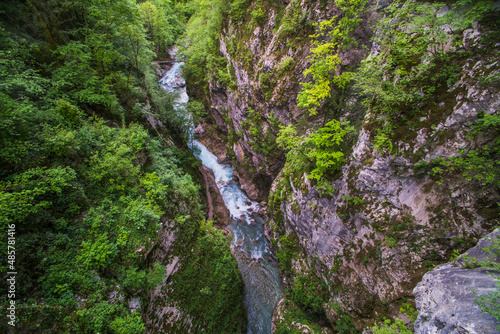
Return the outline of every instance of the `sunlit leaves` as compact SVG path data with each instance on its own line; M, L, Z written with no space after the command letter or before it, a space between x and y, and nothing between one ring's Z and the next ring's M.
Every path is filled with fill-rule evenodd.
M139 3L142 20L149 40L153 42L162 52L166 52L166 47L174 43L176 39L183 31L182 18L179 13L175 11L170 1L162 0L152 0Z
M308 177L310 179L315 179L318 181L322 178L325 173L332 173L339 170L345 160L344 158L344 154L338 150L334 150L342 143L343 137L347 134L346 130L342 128L341 123L336 120L332 120L316 132L310 135L306 140L307 143L312 145L313 149L308 152L307 156L316 162L316 168L312 170Z
M115 333L120 334L140 334L145 333L145 326L142 320L140 313L137 311L122 317L117 317L110 323L110 327Z
M308 172L307 178L316 180L322 188L327 187L323 178L327 174L332 174L340 169L345 160L344 155L341 151L339 145L343 142L343 138L352 130L348 123L342 124L336 120L332 120L322 127L305 138L298 136L296 130L291 126L283 127L280 131L277 141L278 146L288 150L286 164L284 168L286 176L292 173L299 174L306 172L306 167L309 162L314 163L314 168Z
M276 142L278 145L280 147L287 150L291 150L298 147L301 143L303 139L297 136L297 132L295 128L293 126L289 125L285 127L281 127L278 138L277 137Z
M343 11L341 18L335 17L329 20L325 20L319 23L318 33L312 36L315 40L311 49L310 63L310 67L303 72L304 77L311 76L312 82L301 83L302 89L297 98L299 107L308 109L311 114L316 114L323 101L331 95L332 84L341 89L345 87L350 81L351 77L350 73L342 74L340 70L341 60L338 54L340 51L356 44L356 42L351 35L361 22L361 16L367 5L367 0L336 0L335 5Z

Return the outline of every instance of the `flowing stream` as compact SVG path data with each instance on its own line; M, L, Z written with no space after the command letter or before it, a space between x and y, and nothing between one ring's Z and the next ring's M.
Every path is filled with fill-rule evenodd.
M248 334L264 334L271 333L271 321L273 309L282 296L283 291L277 263L269 247L269 243L264 233L264 221L257 213L259 209L259 203L250 200L240 188L238 183L234 180L231 165L222 165L218 163L216 156L209 151L205 146L193 137L192 133L193 125L191 119L187 117L186 122L190 123L190 141L189 145L193 150L195 155L208 167L214 172L215 180L231 216L231 223L229 227L234 237L231 247L236 258L244 283L244 304L247 311L248 321ZM178 93L175 109L183 108L189 98L186 92L184 80L181 73L182 62L175 62L168 72L160 79L160 84L166 91Z

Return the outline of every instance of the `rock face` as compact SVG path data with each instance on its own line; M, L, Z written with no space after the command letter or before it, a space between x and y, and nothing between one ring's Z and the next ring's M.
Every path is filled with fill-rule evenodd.
M357 330L365 329L382 317L398 317L403 300L413 301L413 289L431 267L448 261L454 249L466 250L493 229L498 216L497 203L500 199L498 189L467 181L458 172L440 178L417 166L428 165L437 157L447 158L491 143L493 137L486 135L471 142L469 136L481 110L486 114L495 114L500 106L499 88L479 85L480 78L493 67L498 74L497 57L488 57L479 54L460 64L459 81L436 96L433 107L419 111L423 116L411 127L395 130L404 140L395 139L393 153L375 148L373 142L376 133L370 116L361 104L361 97L354 91L340 92L338 98L344 103L335 109L335 118L360 124L358 133L346 153L346 162L340 172L330 178L329 183L333 190L330 194L323 193L305 175L290 175L284 168L284 155L280 148L268 144L274 142L280 125L295 124L297 129L305 133L322 123L323 119L314 117L297 107L297 95L305 78L301 74L309 65L310 31L306 28L284 34L283 17L278 20L278 9L265 7L269 20L257 28L250 24L229 22L220 36L220 52L228 61L235 85L230 89L217 82L211 82L209 95L211 124L206 124L199 137L209 145L217 139L224 142L242 187L252 200L269 201L268 213L271 218L266 233L275 246L277 252L294 255L287 258L291 270L284 275L285 286L293 289L297 278L311 273L327 286L327 296L324 301L325 314L331 324L348 314ZM374 34L369 24L378 18L377 9L388 5L389 1L372 1L360 27L353 33L359 47L339 54L343 65L352 64L380 49L369 40ZM284 13L303 13L304 22L319 21L341 14L332 2L308 1L282 3ZM470 49L479 34L477 26L464 32L464 47Z
M264 8L269 19L260 26L255 27L250 21L242 24L230 21L220 36L220 52L228 61L234 87L226 87L217 82L210 82L209 104L210 123L201 124L205 131L197 130L198 139L213 151L219 159L226 159L226 151L232 159L232 163L242 188L253 201L266 201L273 181L283 166L284 158L282 150L277 147L275 142L280 124L295 123L303 114L303 110L297 107L296 96L301 89L300 82L305 81L301 73L307 68L310 43L309 35L314 32L312 25L307 27L301 26L291 33L283 22L299 15L302 22L315 22L328 19L341 13L332 3L316 0L300 2L295 1ZM366 24L356 31L355 39L359 42L359 47L348 53L341 54L342 62L345 66L366 56L366 48L370 48L371 31ZM220 141L225 142L227 150L220 150Z
M488 297L488 293L497 291L497 284L500 273L482 268L464 269L464 260L462 256L453 262L440 266L424 275L422 280L413 291L419 315L415 324L415 333L419 334L438 333L489 334L498 333L497 321L490 314L482 312L475 300L480 296ZM497 230L481 240L478 245L465 253L466 256L474 258L478 261L486 261L488 257L493 258L492 253L486 253L483 248L491 248L492 243L491 239L496 239L500 234L500 230ZM497 263L500 258L496 258Z
M298 274L285 280L291 285L295 276L311 270L325 281L334 283L327 305L339 305L343 313L348 314L358 331L371 326L374 318L385 316L397 317L403 298L413 300L412 290L431 265L446 262L454 249L466 250L494 227L498 212L492 209L500 198L496 187L482 187L466 180L460 175L451 175L439 180L414 167L420 161L428 162L435 157L457 155L460 149L470 150L483 144L466 140L468 128L476 121L478 109L492 115L500 104L500 96L489 89L471 85L471 79L478 74L474 72L484 60L475 60L464 65L462 80L448 90L456 99L440 102L451 111L442 114L435 129L423 128L415 130L418 134L413 140L396 143L400 149L398 155L388 155L373 148L369 131L362 128L350 155L339 176L331 182L334 192L330 195L321 195L317 188L304 175L286 179L282 173L275 179L271 191L269 206L274 208L274 219L270 225L269 234L277 242L284 236L296 236L300 249L292 263ZM339 316L339 313L331 311L327 316L333 324ZM304 270L303 259L309 264ZM415 153L422 158L415 160ZM443 133L449 134L444 141ZM285 247L278 242L280 250Z

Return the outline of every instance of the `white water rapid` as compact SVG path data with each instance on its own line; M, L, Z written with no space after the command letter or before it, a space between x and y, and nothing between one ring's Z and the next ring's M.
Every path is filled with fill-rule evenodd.
M270 334L272 313L274 308L283 295L281 281L277 264L269 247L269 243L264 234L264 220L255 213L259 211L258 203L250 201L233 178L232 166L219 164L215 155L196 139L191 139L189 145L202 163L214 172L216 182L226 205L231 215L231 223L229 227L233 233L234 239L231 246L239 267L244 283L244 302L248 318L247 334ZM184 80L181 73L183 62L176 62L159 82L166 91L178 93L175 109L183 108L189 98L186 92ZM189 127L193 131L192 123Z

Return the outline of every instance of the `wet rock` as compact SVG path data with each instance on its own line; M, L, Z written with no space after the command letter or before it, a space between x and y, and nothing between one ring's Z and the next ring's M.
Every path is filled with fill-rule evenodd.
M272 180L271 176L259 174L255 175L244 169L234 169L233 174L238 179L242 189L250 200L257 201L262 201L267 200L268 194L269 194L268 190L272 184Z
M225 144L219 137L216 130L209 124L205 122L198 124L194 132L198 140L212 152L217 158L219 163L223 164L231 162L231 158L227 156L226 152L226 148Z
M212 170L203 165L199 168L202 174L205 182L206 194L208 206L207 220L215 220L219 224L224 225L228 225L230 222L230 213L226 206L221 194L217 186L215 181L215 177Z
M198 124L196 128L195 128L193 132L195 135L199 135L200 136L204 134L205 132L204 128L203 128L202 124Z

